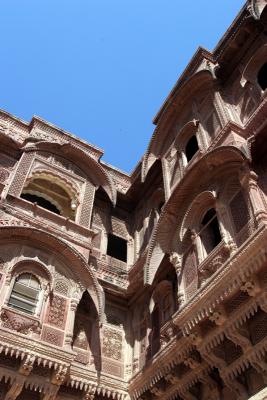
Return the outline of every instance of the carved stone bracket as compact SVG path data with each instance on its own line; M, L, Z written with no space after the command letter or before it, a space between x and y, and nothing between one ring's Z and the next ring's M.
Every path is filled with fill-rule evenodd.
M225 384L230 390L232 392L237 396L237 400L247 400L248 398L248 394L244 386L239 382L235 379L231 379L225 378L222 377L223 380Z
M51 380L52 384L59 386L64 382L68 371L68 367L65 365L60 365L57 370L56 369L53 375Z
M234 328L230 328L232 329L227 329L225 332L225 336L234 343L238 346L240 346L242 349L244 353L251 349L252 348L252 344L250 340L240 332L241 331Z
M249 296L254 297L258 295L261 291L261 288L258 280L256 277L252 277L254 278L247 281L242 285L240 289L244 292L246 292Z
M220 309L217 310L213 312L209 319L213 322L218 326L220 326L224 324L227 319L227 316L225 312L221 306Z
M169 257L169 259L171 263L174 267L176 271L177 275L178 278L181 272L182 266L182 262L181 258L179 254L175 252L172 252Z
M84 400L94 400L96 389L97 388L93 387L91 388L84 394L83 399Z
M23 360L21 365L19 369L19 373L23 375L28 376L31 372L33 368L34 362L36 358L36 356L32 354L28 354L24 360Z

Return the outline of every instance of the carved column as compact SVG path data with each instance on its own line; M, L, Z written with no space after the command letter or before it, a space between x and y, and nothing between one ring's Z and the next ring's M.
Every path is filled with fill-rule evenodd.
M18 163L15 173L8 190L8 194L13 194L11 195L19 197L23 189L25 182L26 179L28 175L35 155L33 152L24 152L19 162Z
M180 280L180 276L182 268L182 260L181 256L177 253L176 252L172 252L170 255L169 259L171 263L175 269L177 277L177 301L179 306L180 306L184 303L185 299L185 289L181 283Z
M263 200L260 191L260 189L257 183L258 178L257 174L253 171L247 167L241 171L240 178L241 183L247 191L254 216L258 225L261 225L262 223L266 223L267 219L267 214Z
M226 226L230 226L230 220L227 212L226 211L224 206L217 199L216 206L216 210L218 217L218 221L220 229L222 240L224 243L225 241L226 246L230 252L231 253L236 250L236 246L229 231L226 227Z
M162 161L163 181L165 194L165 199L167 200L170 196L170 174L168 166L168 162L164 157L162 160Z
M90 227L91 223L91 219L94 200L95 194L95 187L88 181L86 181L83 198L82 200L80 216L79 217L79 224L80 224L85 227Z
M71 299L69 309L68 317L66 325L65 345L65 347L70 348L71 348L73 337L74 330L75 316L78 304L79 304L79 299Z
M219 118L222 126L225 126L230 119L230 116L227 107L224 102L219 91L215 91L214 96L215 104L214 104Z

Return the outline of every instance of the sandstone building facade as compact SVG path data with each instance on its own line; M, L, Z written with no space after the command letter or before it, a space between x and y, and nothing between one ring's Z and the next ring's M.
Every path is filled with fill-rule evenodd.
M27 123L5 112L0 114L0 400L91 400L96 399L131 400L233 400L264 399L267 380L267 211L267 0L249 0L212 53L200 48L195 54L154 120L156 127L147 150L131 176L101 161L101 150L36 117Z

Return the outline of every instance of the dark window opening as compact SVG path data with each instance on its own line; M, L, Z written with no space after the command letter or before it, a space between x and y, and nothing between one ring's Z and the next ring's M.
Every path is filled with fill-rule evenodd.
M258 83L263 91L264 90L267 88L267 63L265 63L260 69L258 73Z
M108 238L107 255L127 263L127 242L126 240L114 235L110 234L109 233Z
M221 241L221 235L218 221L216 213L216 212L213 208L209 210L208 210L204 217L202 221L202 227L200 237L201 235L202 242L204 246L207 253L208 255Z
M187 159L188 162L192 159L195 154L199 149L199 148L196 136L194 134L189 140L187 143L185 150L185 152Z
M49 201L39 196L27 193L22 193L21 196L21 198L33 203L37 203L37 205L41 207L59 215L60 215L60 212L56 206Z

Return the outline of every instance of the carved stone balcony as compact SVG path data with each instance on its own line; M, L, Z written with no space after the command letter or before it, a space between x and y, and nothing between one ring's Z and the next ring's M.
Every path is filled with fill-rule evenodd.
M212 251L198 267L199 277L199 281L200 287L214 274L227 259L230 255L230 250L228 245L223 241L221 241Z
M12 195L8 195L3 209L7 212L7 216L9 215L18 219L18 224L20 223L25 226L32 226L46 231L69 241L70 241L75 245L80 252L83 247L83 255L88 256L88 252L91 246L91 241L95 233L93 230L84 227L78 224L73 221L49 211L37 205ZM10 225L9 221L7 221L7 225Z
M96 271L98 278L110 283L126 289L128 285L128 279L127 264L124 262L107 255L103 254L98 254L97 257L90 258L90 266ZM94 251L92 254L94 255Z

